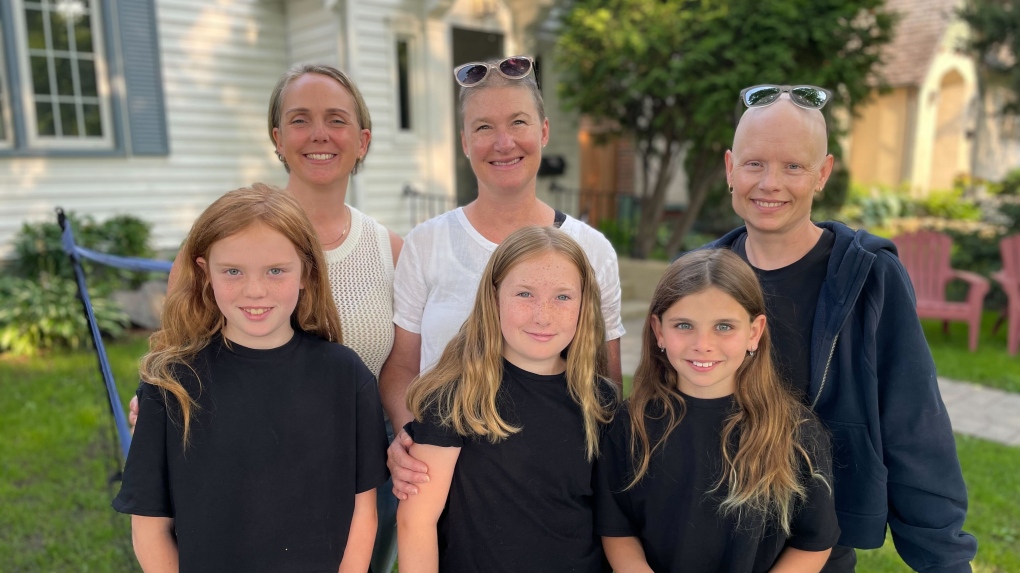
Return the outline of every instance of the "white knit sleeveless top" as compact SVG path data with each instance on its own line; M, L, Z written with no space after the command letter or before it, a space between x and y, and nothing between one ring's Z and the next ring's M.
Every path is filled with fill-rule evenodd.
M328 278L340 318L344 343L357 353L376 377L392 347L394 334L393 313L393 280L394 266L389 235L385 227L351 207L351 222L348 237L339 247L324 253L328 270Z

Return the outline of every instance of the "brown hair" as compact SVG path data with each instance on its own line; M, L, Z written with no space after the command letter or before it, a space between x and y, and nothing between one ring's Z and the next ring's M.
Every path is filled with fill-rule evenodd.
M360 129L372 130L372 123L368 107L360 91L351 79L342 71L332 66L319 64L306 64L293 67L281 76L271 94L268 112L268 131L270 139L275 150L277 144L273 134L274 129L279 129L282 121L283 101L287 87L294 81L306 74L319 74L335 80L351 94L355 102L355 114ZM362 165L371 143L370 140L364 155L356 160L352 173L357 173ZM289 165L281 158L288 173L290 169Z
M528 90L535 104L538 115L540 121L546 119L544 108L544 102L535 77L535 70L534 65L532 71L526 76L522 78L512 79L503 76L497 71L491 69L482 81L469 87L460 86L458 97L458 112L461 123L463 125L465 104L469 98L483 90L495 87L513 87ZM496 63L501 59L494 59L486 62L491 64Z
M788 535L796 501L805 497L806 489L799 477L803 466L814 479L826 480L813 465L814 448L803 431L804 424L813 418L813 414L792 395L776 371L772 358L769 332L766 324L754 355L746 358L735 374L735 399L737 410L725 421L722 432L722 473L712 491L726 491L719 508L725 513L774 519ZM668 268L655 289L643 333L641 359L633 380L634 390L630 398L631 432L630 450L634 463L634 475L628 489L636 485L647 472L652 454L665 443L669 435L681 422L685 413L685 403L679 391L678 375L666 355L660 352L651 325L651 316L659 318L678 300L709 288L716 288L734 299L748 314L751 320L765 314L765 302L760 285L752 269L736 255L725 249L704 249L684 255ZM662 436L650 437L645 423L648 418L668 420Z
M407 392L407 407L419 422L426 411L437 411L442 424L453 427L458 434L481 436L495 442L520 430L499 417L496 398L502 380L503 340L499 318L498 289L511 270L522 261L549 252L561 254L575 265L581 276L580 310L575 334L566 351L566 377L570 394L583 412L587 459L597 458L600 427L612 419L616 403L604 403L599 387L615 392L616 387L607 379L608 365L599 287L593 271L582 248L565 233L552 227L526 226L504 240L489 259L481 278L473 310L457 334L444 350L437 365L414 381Z
M241 188L227 193L210 205L195 222L178 255L175 280L168 291L161 314L162 327L150 336L150 351L141 359L140 372L142 380L174 395L181 407L184 443L187 444L192 411L197 404L173 373L180 365L190 369L189 361L210 342L211 338L222 330L226 320L216 303L209 277L197 262L199 257L207 260L212 246L218 241L257 225L265 226L282 234L294 245L301 261L302 289L291 320L297 327L331 341L342 343L339 317L329 289L322 251L312 226L297 201L290 195L270 185L255 183L251 187Z

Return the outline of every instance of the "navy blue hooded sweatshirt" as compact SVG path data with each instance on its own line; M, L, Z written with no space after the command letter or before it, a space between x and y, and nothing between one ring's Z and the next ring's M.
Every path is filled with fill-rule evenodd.
M885 527L888 522L898 553L913 570L924 572L968 572L978 544L973 536L962 530L967 508L967 496L948 415L938 389L935 366L916 313L916 302L911 283L892 242L832 221L817 224L835 233L835 240L817 306L811 338L808 403L832 435L835 506L841 532L840 545L866 549L880 547L885 539ZM729 248L747 229L741 226L708 246Z

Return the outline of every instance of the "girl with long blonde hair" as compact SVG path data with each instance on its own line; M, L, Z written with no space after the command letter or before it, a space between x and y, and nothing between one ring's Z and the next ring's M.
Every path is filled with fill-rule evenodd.
M342 345L339 318L329 290L321 249L313 227L293 196L267 185L257 184L224 194L197 219L180 252L176 279L170 288L162 312L162 328L150 337L150 351L141 361L140 415L124 472L123 486L113 505L120 512L131 514L135 553L144 571L188 571L368 570L376 527L375 488L386 480L385 457L386 439L375 378L355 353Z
M417 378L408 391L407 406L415 419L404 427L415 441L411 454L428 465L430 481L421 485L419 494L401 502L398 508L398 548L401 571L601 571L602 554L593 530L592 464L598 455L601 429L611 420L617 399L615 386L607 379L607 360L598 283L582 248L564 232L551 227L527 226L511 234L495 251L484 269L471 314L442 354L436 367Z
M634 377L634 392L606 435L598 470L598 530L611 565L618 571L723 571L733 573L775 571L819 572L839 535L831 489L831 465L826 436L812 413L791 394L773 365L762 290L751 268L729 250L701 250L683 256L670 266L656 287L643 335L641 360Z

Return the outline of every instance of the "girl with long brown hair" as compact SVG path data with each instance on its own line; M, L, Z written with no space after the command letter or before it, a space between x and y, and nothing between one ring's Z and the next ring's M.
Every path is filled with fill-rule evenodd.
M617 400L615 387L607 378L607 359L597 279L581 247L563 231L550 227L527 226L509 235L495 251L485 267L471 314L442 354L436 367L414 380L407 394L407 406L415 419L404 427L413 438L412 455L428 465L430 481L420 485L420 494L401 501L398 510L398 547L401 572L601 571L602 552L593 530L592 464L598 454L601 429L611 420Z
M120 512L132 514L132 533L136 555L144 571L227 571L327 570L362 573L368 569L376 527L375 488L386 480L385 456L386 438L375 379L356 353L342 345L339 318L330 293L322 252L313 227L293 196L270 186L257 184L224 194L197 219L180 252L176 279L170 288L162 312L162 328L150 337L150 351L142 360L140 414L124 472L123 486L113 505Z
M839 535L831 490L831 465L826 436L811 412L793 397L773 365L762 290L751 268L729 250L701 250L683 256L669 268L655 289L643 335L641 360L634 377L634 392L606 435L598 468L598 530L611 565L618 571L819 572Z

